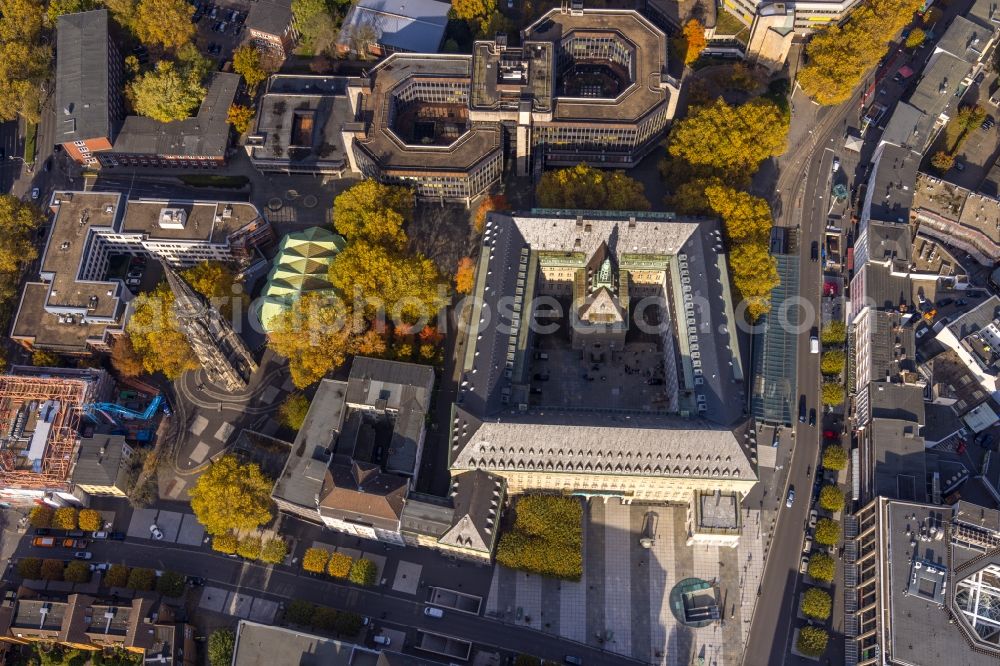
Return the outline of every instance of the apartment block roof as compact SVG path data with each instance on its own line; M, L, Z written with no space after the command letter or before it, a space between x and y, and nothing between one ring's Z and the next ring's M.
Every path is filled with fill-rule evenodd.
M956 319L949 323L947 327L958 340L962 340L988 326L1000 317L1000 297L993 295L963 313Z
M351 522L360 522L391 531L397 531L408 488L407 478L382 472L377 465L356 461L347 464L331 464L324 480L320 494L319 515Z
M867 340L859 340L858 344L867 345L871 361L871 377L878 381L900 381L901 373L916 373L914 328L910 326L902 326L902 315L897 311L888 311L871 309L864 315L870 319L868 327L869 336Z
M923 387L915 384L898 384L881 381L874 381L869 384L870 393L869 400L869 407L871 418L876 419L896 419L914 423L921 427L926 423Z
M984 55L986 48L992 40L994 29L990 22L983 23L960 15L954 17L951 24L935 45L936 50L946 52L964 60L971 65L980 61Z
M366 406L380 412L390 412L393 416L393 431L385 466L385 471L415 476L420 437L424 430L425 418L429 409L435 378L433 367L359 356L353 359L347 390L347 403L353 406Z
M878 150L867 195L870 199L869 215L871 220L891 222L902 224L907 223L913 198L914 187L921 155L909 149L889 144L882 144Z
M129 201L121 229L122 233L140 234L144 239L168 241L206 242L216 244L225 244L234 233L262 219L259 210L252 203L231 201L204 201L161 199L137 199ZM183 222L175 217L169 224L164 224L163 216L164 210L183 211Z
M39 281L26 283L11 331L12 337L31 341L35 347L74 353L86 351L88 341L102 341L108 330L118 328L123 324L126 304L132 297L120 280L105 281L87 269L86 255L91 251L95 233L110 233L120 230L125 208L124 196L118 192L54 192L50 205L54 215L39 267Z
M417 53L437 53L448 21L449 3L432 0L408 0L405 4L391 0L361 0L351 6L343 22L338 42L346 47L350 45L352 35L363 29L371 29L374 43L389 47L392 51L405 51Z
M353 666L359 663L354 660L355 653L368 653L374 663L376 653L353 644L291 629L267 625L240 619L236 633L236 641L233 653L233 666L278 666L284 664L295 664L301 666Z
M113 140L115 130L109 97L110 92L109 69L113 55L109 43L109 22L107 9L60 15L57 20L56 79L56 119L55 140L59 143L105 137Z
M173 122L163 122L142 116L127 116L113 147L115 153L144 155L156 155L199 158L225 158L230 129L227 119L228 110L232 103L239 86L240 76L233 73L217 72L212 79L196 116Z
M431 367L364 357L355 357L348 381L323 380L312 400L304 424L299 431L284 469L272 492L274 498L307 508L315 507L324 516L369 523L387 529L397 530L409 485L408 477L417 475L416 462L434 381L434 371Z

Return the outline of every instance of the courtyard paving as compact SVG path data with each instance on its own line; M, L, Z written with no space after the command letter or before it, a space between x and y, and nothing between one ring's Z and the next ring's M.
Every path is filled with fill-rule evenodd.
M511 623L526 624L537 629L651 663L667 666L685 666L700 658L707 664L739 664L763 565L758 511L743 509L744 531L737 548L696 545L688 547L684 506L625 504L613 499L605 503L594 500L586 506L584 525L584 574L579 582L559 581L496 566L485 613ZM722 620L696 630L679 622L670 610L669 593L674 584L693 576L717 585ZM645 517L650 510L658 516L657 538L649 550L638 544Z

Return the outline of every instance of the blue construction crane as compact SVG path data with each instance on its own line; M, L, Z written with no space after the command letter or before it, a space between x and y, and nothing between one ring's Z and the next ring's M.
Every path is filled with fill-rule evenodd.
M82 411L86 417L95 423L99 422L98 414L103 415L109 422L118 423L116 416L128 420L150 420L164 401L162 395L156 395L143 412L136 411L116 403L103 402L85 404Z

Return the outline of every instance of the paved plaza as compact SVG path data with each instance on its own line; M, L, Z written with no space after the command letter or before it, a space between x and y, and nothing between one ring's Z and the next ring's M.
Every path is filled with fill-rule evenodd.
M614 499L606 503L595 500L586 505L584 525L584 574L580 582L557 581L496 566L485 615L528 626L651 663L684 666L703 658L705 664L739 664L762 570L763 558L758 528L759 512L744 510L744 533L737 548L696 545L688 547L685 522L686 506L625 505ZM670 608L669 597L672 586L691 576L717 585L717 601L723 618L702 628L693 628L678 622ZM658 514L657 538L649 550L638 544L645 516L651 510Z

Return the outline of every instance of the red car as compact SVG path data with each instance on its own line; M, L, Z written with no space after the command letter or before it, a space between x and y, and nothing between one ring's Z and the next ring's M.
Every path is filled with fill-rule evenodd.
M824 431L823 436L828 439L838 439L838 434L832 431Z
M966 444L964 440L959 440L956 449L957 454L961 454L965 453L966 449Z

